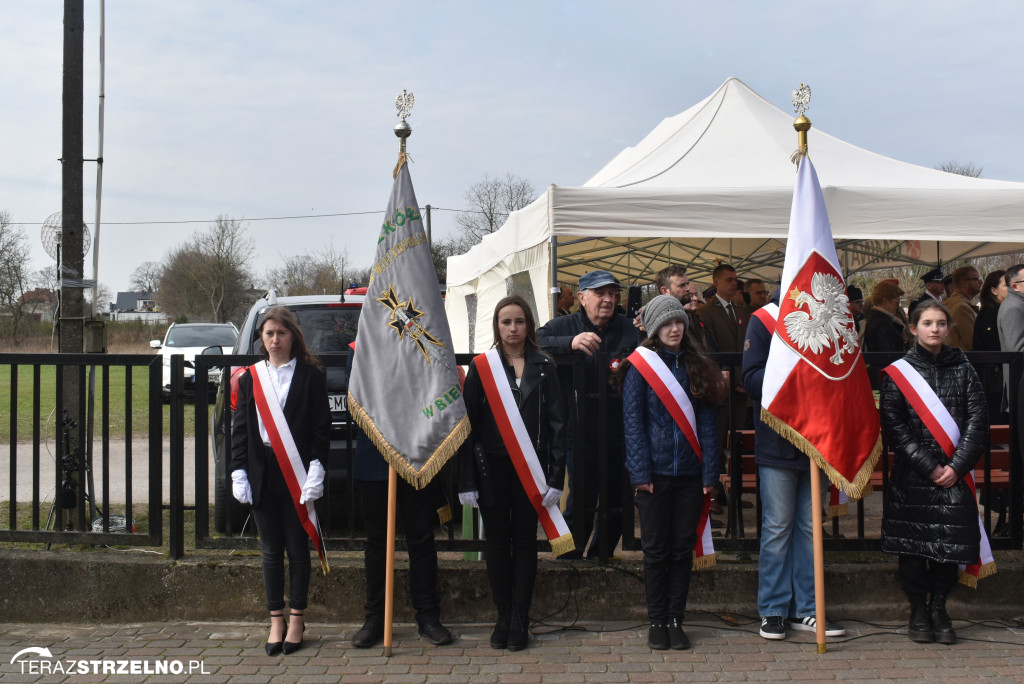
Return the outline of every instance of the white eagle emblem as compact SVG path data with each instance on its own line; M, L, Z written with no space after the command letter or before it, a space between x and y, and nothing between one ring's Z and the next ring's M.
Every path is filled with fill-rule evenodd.
M811 279L811 294L795 288L788 294L798 308L807 305L808 312L794 311L785 316L784 321L788 335L802 353L809 349L815 354L834 346L836 351L829 359L832 364L841 366L845 361L842 355L855 352L859 346L847 295L841 279L830 274L815 272Z

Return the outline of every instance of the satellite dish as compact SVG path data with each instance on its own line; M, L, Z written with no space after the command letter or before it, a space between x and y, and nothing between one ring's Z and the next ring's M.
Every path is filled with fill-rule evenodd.
M44 221L41 231L41 241L44 248L48 255L57 262L58 260L59 247L62 239L62 212L57 212L52 214ZM91 235L87 225L83 221L82 230L82 255L88 254L91 244Z

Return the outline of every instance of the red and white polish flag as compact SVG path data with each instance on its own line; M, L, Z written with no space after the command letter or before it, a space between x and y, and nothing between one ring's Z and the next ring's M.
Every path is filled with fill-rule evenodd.
M762 419L816 462L833 483L855 500L869 491L869 478L881 451L879 419L860 348L818 178L809 157L801 157L794 194L782 279L779 312L765 373L762 398Z

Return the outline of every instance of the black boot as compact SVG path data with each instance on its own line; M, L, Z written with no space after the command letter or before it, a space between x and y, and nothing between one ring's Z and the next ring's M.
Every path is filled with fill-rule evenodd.
M505 649L508 644L512 608L508 605L498 606L498 616L497 621L490 637L490 644L493 649Z
M933 629L929 613L927 602L927 596L924 594L916 594L910 596L911 609L908 630L908 635L911 640L921 643L931 643L934 639Z
M528 607L514 603L512 607L507 642L507 649L510 651L518 651L523 649L527 646L529 637L529 626Z
M951 621L945 609L946 594L933 593L929 607L929 614L934 634L934 638L936 642L944 644L952 644L956 643L956 634L952 626Z

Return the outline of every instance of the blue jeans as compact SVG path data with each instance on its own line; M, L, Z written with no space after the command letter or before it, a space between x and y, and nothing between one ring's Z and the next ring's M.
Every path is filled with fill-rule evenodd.
M815 615L813 552L813 533L810 471L763 466L759 466L759 493L762 504L762 524L759 565L758 608L761 617L806 617Z

